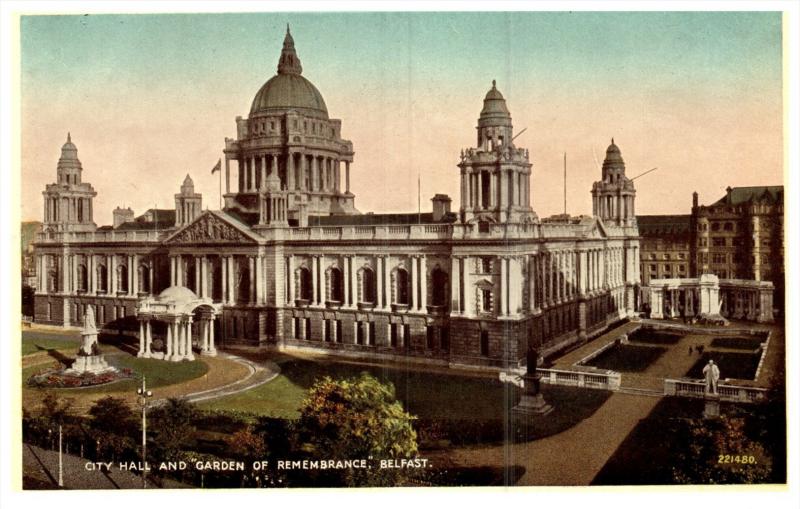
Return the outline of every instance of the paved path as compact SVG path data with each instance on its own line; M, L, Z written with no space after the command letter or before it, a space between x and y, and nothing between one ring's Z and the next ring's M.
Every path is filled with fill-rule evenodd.
M593 415L566 431L540 440L519 444L508 444L486 448L464 448L454 450L447 456L457 464L472 465L488 465L502 468L521 464L526 470L524 475L517 481L517 485L528 486L588 486L599 471L635 426L649 414L661 398L645 397L615 393Z
M262 363L257 363L242 357L225 353L220 353L219 357L225 358L246 366L249 373L246 377L235 382L219 387L187 394L185 397L186 400L193 403L211 400L247 391L273 380L280 372L280 367L275 363L271 361L262 361Z
M142 482L141 477L129 471L120 471L117 464L113 464L109 471L87 470L86 465L90 460L69 454L63 454L63 475L64 489L121 489L142 488ZM42 486L47 486L47 489L58 489L58 452L45 449L27 444L23 444L23 472L25 476L35 479ZM156 485L148 481L149 488L191 488L192 486L171 480L162 480L163 486Z

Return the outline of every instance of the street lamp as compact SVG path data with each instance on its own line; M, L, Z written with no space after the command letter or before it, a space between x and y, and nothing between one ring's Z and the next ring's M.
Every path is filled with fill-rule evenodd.
M147 399L153 396L152 391L147 390L146 385L146 377L143 375L141 387L137 389L138 401L142 409L142 484L142 488L146 490L147 484L146 477L148 468L146 458L146 419Z

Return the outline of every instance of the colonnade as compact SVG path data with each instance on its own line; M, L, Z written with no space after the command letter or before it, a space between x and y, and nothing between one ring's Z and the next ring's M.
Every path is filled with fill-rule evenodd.
M530 206L530 183L529 174L516 169L486 170L471 167L467 167L461 171L461 196L465 197L464 208L480 210L494 208L506 208L510 206ZM487 190L487 196L483 196L485 186Z
M201 298L214 298L214 286L220 284L221 302L228 305L240 304L262 304L266 301L265 268L265 258L261 255L190 255L174 254L169 256L170 260L170 285L191 288ZM239 297L243 291L236 282L242 283L246 280L238 278L237 272L243 272L243 266L246 262L247 269L247 287L244 293L244 303ZM218 263L220 267L220 277L217 282L213 276L214 258L218 259ZM189 281L189 268L194 268L194 279Z
M163 359L175 362L195 359L192 346L192 331L193 317L189 315L163 316L151 316L145 315L139 317L139 349L136 357L150 358L154 357L161 358L161 354L152 351L152 320L159 320L167 322L167 330L165 340L165 352L163 352ZM216 356L214 325L215 314L211 313L201 313L202 318L198 321L201 354L211 356Z
M144 259L140 254L93 254L71 253L67 251L60 254L37 254L37 294L55 293L66 295L75 295L83 293L90 295L106 294L113 296L135 297L142 292L152 292L154 280L152 259ZM48 279L50 271L54 271L57 275L55 288L49 288ZM105 286L99 279L101 267L105 270ZM146 269L146 280L140 280L140 269ZM85 271L85 282L80 272L81 265ZM121 278L123 271L124 266L125 277Z
M89 198L56 196L46 196L44 200L44 219L45 223L65 222L72 223L92 222L92 200Z
M341 159L316 153L308 153L304 151L291 151L287 154L263 153L244 156L237 158L226 157L225 166L226 193L231 193L230 159L238 162L238 192L256 192L264 189L268 174L279 174L282 190L331 193L341 194ZM350 193L350 161L345 160L345 193Z

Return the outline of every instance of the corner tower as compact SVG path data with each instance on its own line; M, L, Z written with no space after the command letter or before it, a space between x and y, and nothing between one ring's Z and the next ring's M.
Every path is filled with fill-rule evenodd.
M193 181L189 175L187 174L180 189L180 193L174 195L175 200L176 218L175 226L180 227L189 224L202 213L202 195L195 192Z
M311 215L357 214L349 184L349 172L354 153L352 142L341 138L341 120L329 118L327 107L319 90L302 75L303 69L288 27L286 32L276 74L263 85L254 97L248 118L236 117L237 139L225 139L225 208L252 213L261 213L260 194L265 191L271 175L276 175L281 189L287 192L287 221L297 225L304 210ZM236 161L238 178L232 183L230 161Z
M47 185L43 192L44 200L44 212L43 231L93 231L97 228L93 220L93 210L92 201L97 194L89 183L82 182L82 166L77 154L77 148L72 142L69 132L65 143L62 147L61 154L57 166L57 182Z
M635 209L635 190L632 180L627 178L625 174L625 164L619 148L612 138L611 143L607 149L602 168L602 180L594 183L592 188L593 206L593 215L602 219L605 223L620 226L636 226Z
M460 216L462 222L507 222L514 223L531 221L536 218L530 205L530 183L531 167L528 150L514 147L512 119L503 96L497 89L495 80L486 96L478 121L476 147L462 150L459 166L461 173L461 201Z

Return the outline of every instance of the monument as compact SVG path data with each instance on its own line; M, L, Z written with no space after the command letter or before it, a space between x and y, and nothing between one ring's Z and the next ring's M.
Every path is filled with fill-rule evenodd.
M65 374L76 375L89 374L97 374L116 371L116 368L109 366L105 360L103 355L99 353L97 334L93 306L87 306L84 316L83 328L81 332L82 340L81 345L77 353L77 358L70 368L64 371Z
M527 358L527 373L522 377L523 385L523 392L519 403L512 409L515 412L526 414L548 415L554 408L546 402L540 391L541 383L541 375L537 373L537 366L540 358L538 350L533 349L528 351Z
M720 398L718 392L718 381L720 377L720 372L718 367L713 360L709 360L708 364L703 369L703 373L705 380L705 386L704 397L705 401L704 418L715 418L720 416Z

